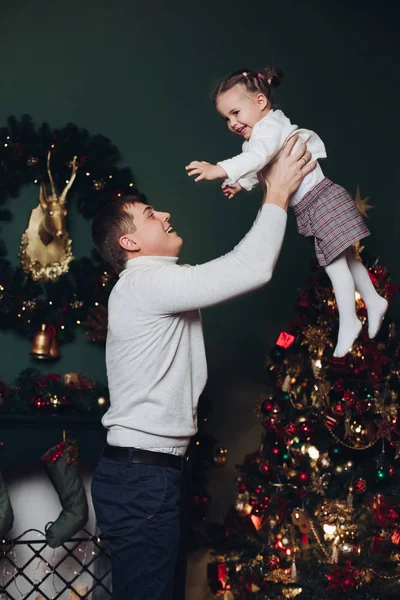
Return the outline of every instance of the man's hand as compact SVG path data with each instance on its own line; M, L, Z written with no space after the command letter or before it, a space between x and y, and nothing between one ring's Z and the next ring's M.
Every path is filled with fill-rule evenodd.
M268 187L268 191L264 199L264 203L271 203L279 205L286 210L289 198L295 192L306 175L310 173L316 166L316 161L311 161L311 155L308 151L305 143L300 144L297 150L292 155L291 153L298 138L297 135L290 138L278 159L270 165L267 166L259 175L259 179L265 193Z
M234 184L230 184L224 181L221 187L225 196L231 199L239 192L242 190L242 186L238 183Z
M197 182L203 180L207 180L209 181L219 179L226 179L227 175L223 168L218 165L214 165L204 161L192 161L189 165L184 168L188 171L188 176L193 176L197 175L194 181Z

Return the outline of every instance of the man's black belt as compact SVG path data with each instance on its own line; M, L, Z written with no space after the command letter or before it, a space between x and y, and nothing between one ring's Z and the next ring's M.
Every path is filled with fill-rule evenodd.
M182 470L188 459L188 456L179 456L166 453L149 451L141 449L126 447L119 447L106 444L103 454L104 457L126 462L128 461L133 463L144 464L167 467L171 467L180 470Z

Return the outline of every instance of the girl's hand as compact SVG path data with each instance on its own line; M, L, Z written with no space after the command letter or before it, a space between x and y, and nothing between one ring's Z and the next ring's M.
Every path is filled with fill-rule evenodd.
M225 196L231 199L239 192L242 190L242 186L238 183L232 185L224 181L221 187Z
M189 165L184 168L188 171L188 175L191 176L197 175L194 181L197 182L202 180L206 180L210 181L222 178L222 179L226 179L227 175L223 168L218 165L214 165L204 161L192 161Z

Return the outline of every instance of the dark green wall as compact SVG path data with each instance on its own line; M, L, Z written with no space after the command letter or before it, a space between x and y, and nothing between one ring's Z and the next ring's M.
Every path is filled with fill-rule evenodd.
M227 1L179 2L116 0L112 2L87 0L77 3L20 0L1 9L0 30L1 71L0 124L11 114L30 113L37 122L46 120L55 128L69 121L110 137L134 172L138 185L154 206L170 210L173 224L186 240L182 262L200 263L230 250L251 225L260 199L259 192L226 201L215 184L193 185L183 168L192 159L215 161L238 152L237 138L228 134L209 101L209 91L222 75L241 66L256 69L272 61L286 73L277 100L294 122L317 131L327 144L328 160L324 166L326 174L355 193L357 183L375 206L369 221L374 236L367 242L400 282L399 250L398 101L399 94L398 71L399 52L396 2L285 0L277 2ZM308 273L312 246L296 235L292 219L273 282L264 290L203 313L210 373L209 390L215 406L212 430L230 450L230 465L214 486L214 512L223 511L233 489L233 465L257 445L261 430L251 410L262 387L264 357L280 329L285 327L293 312L296 291ZM63 347L57 372L82 371L93 377L104 380L103 352L80 339L77 344ZM9 379L30 364L28 342L1 332L0 376ZM13 202L14 222L3 229L10 252L14 256L38 190L26 189L20 199ZM89 223L73 215L70 226L76 256L87 253L90 246Z

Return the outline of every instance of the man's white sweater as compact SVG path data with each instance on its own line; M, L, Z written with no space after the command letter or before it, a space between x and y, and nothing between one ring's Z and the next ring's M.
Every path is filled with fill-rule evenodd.
M109 320L106 347L106 361L111 406L101 421L108 430L107 441L114 446L147 448L154 450L177 449L179 454L183 454L197 429L197 410L198 400L207 380L207 368L200 309L217 304L263 286L270 280L283 240L287 216L285 211L275 205L266 204L262 208L252 228L241 242L230 253L207 263L195 266L177 265L177 257L153 256L138 257L128 261L111 293L109 300Z

